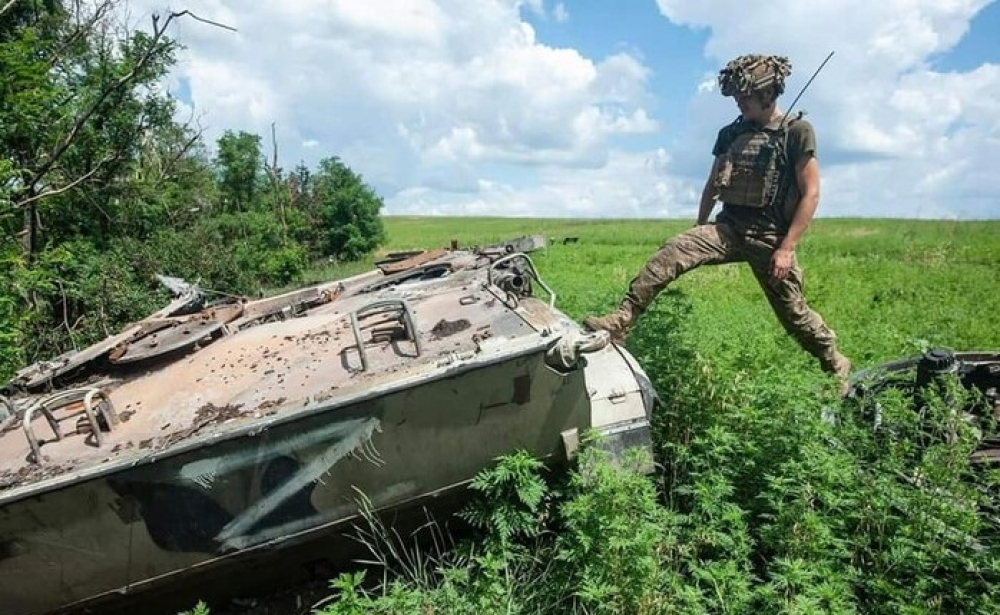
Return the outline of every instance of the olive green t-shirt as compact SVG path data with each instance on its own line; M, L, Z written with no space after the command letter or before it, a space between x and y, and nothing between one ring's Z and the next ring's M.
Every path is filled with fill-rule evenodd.
M786 121L786 165L781 178L785 198L781 202L777 201L771 205L759 208L724 203L717 220L735 226L739 231L755 234L774 234L785 235L800 201L800 194L795 176L795 169L798 162L816 155L817 149L815 133L809 122L798 117ZM748 129L761 130L760 125L738 119L720 130L712 151L714 156L718 156L726 152L739 134ZM780 124L780 119L763 128L776 131Z

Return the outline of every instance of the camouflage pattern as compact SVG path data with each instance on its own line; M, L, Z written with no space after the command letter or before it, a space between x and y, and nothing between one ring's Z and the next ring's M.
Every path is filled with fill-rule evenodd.
M740 132L727 151L720 155L718 170L713 182L718 192L717 198L724 203L759 208L769 205L781 179L781 166L784 130L780 129L776 131L747 129Z
M759 166L774 174L773 178L764 179L766 198L763 207L746 206L727 201L728 194L722 198L723 209L715 220L724 222L745 233L782 235L786 233L798 207L801 196L793 171L799 162L816 155L817 147L815 133L809 122L798 115L783 123L776 121L761 128L740 118L721 129L711 153L721 159L712 182L720 175L726 175L725 157L730 152L737 137L747 130L761 130L769 134L773 148L764 155L759 155ZM732 181L732 165L728 166L729 181Z
M660 292L677 277L699 266L738 262L748 263L780 323L803 348L818 359L823 370L841 378L843 394L851 366L849 359L837 351L835 334L817 313L809 307L803 295L803 272L794 260L788 275L780 280L770 276L771 260L788 229L799 201L797 185L785 171L805 156L815 156L815 138L811 126L800 117L765 127L740 119L721 129L712 153L718 157L715 176L710 178L724 207L715 224L698 226L667 241L647 262L630 284L627 293L616 310L604 316L586 318L583 323L588 329L608 331L613 342L621 344L631 328ZM784 81L792 67L785 56L743 55L730 62L720 71L718 80L723 96L748 95L771 87L777 97L784 92Z
M718 76L718 81L722 95L728 97L740 94L747 95L774 85L776 95L781 95L784 91L784 81L791 73L791 65L786 57L771 55L751 54L740 56L729 62L720 72Z
M603 317L590 317L583 322L589 328L609 331L613 340L621 340L659 293L671 282L684 273L700 266L739 262L748 263L782 326L808 352L818 359L824 371L845 377L850 370L850 362L837 351L835 333L826 325L821 316L809 307L803 295L803 272L796 262L783 280L773 279L769 273L771 258L781 239L778 235L759 236L742 234L729 225L719 223L695 227L667 241L647 262L630 284L628 291L617 310Z

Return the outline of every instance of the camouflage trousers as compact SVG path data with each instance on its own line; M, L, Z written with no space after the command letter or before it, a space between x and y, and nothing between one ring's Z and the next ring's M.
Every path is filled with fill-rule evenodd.
M769 273L772 256L782 238L776 235L753 236L741 233L724 223L695 227L667 241L648 261L632 282L620 309L627 309L636 317L645 310L664 287L684 273L700 266L739 262L748 263L774 312L784 329L808 352L817 358L824 370L833 373L840 373L849 368L849 362L836 350L836 335L825 323L820 315L809 307L803 295L803 271L795 261L787 276L781 280L773 279Z

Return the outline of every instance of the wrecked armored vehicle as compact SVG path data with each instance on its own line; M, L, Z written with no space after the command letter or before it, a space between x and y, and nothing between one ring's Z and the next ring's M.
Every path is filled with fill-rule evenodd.
M891 362L852 374L849 397L859 404L875 428L884 431L892 431L892 426L885 426L878 399L882 392L891 389L905 393L913 402L915 411L922 412L924 403L936 396L943 397L952 412L960 413L967 424L978 426L978 445L969 460L977 467L992 468L1000 464L1000 431L995 430L1000 421L1000 352L955 352L945 349L932 349L922 355ZM950 388L966 390L969 394L960 396L948 391Z
M608 447L649 446L648 417L655 398L647 378L631 356L601 334L586 333L554 307L556 296L539 276L529 256L503 245L479 250L437 250L393 255L372 272L263 299L207 303L199 289L176 282L177 299L161 310L92 347L23 369L7 384L0 399L0 602L4 615L25 615L99 608L200 574L334 533L357 515L357 489L381 511L401 510L458 489L499 456L521 448L554 462L572 455L584 430L597 430Z

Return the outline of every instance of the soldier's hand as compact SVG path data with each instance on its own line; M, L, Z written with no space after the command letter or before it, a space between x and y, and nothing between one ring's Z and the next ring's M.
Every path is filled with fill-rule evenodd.
M781 280L785 279L791 269L794 265L794 251L786 248L779 248L772 254L770 266L770 274L774 279Z

